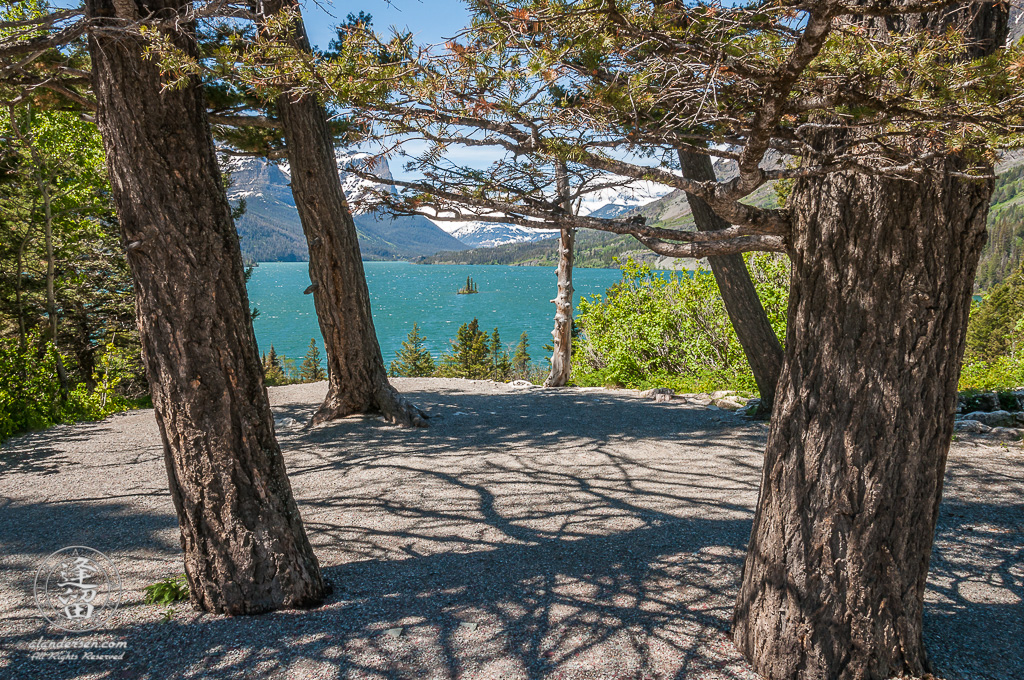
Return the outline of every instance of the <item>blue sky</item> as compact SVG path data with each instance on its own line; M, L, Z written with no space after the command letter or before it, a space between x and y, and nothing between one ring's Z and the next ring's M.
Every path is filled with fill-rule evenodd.
M432 44L443 42L469 23L469 16L464 4L458 0L394 0L390 2L383 0L358 0L339 2L303 0L302 5L305 22L311 41L322 48L334 37L333 27L351 13L357 14L362 11L372 15L374 28L380 32L386 32L393 26L402 30L408 29L413 32L418 43Z

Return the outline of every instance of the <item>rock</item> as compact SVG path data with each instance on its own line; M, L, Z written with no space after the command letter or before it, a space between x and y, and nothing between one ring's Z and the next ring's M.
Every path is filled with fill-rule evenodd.
M525 388L531 388L536 386L532 383L525 380L515 380L508 384L514 388L520 389Z
M991 412L975 411L964 415L964 420L972 420L980 422L990 427L1015 427L1018 423L1016 415L1004 410L996 410Z
M716 391L710 395L713 400L717 400L736 395L736 391Z
M674 390L667 388L655 388L653 389L647 390L641 393L641 396L647 398L651 398L658 402L670 401L675 394Z
M731 411L735 411L741 409L745 404L736 397L732 396L724 398L720 398L714 401L714 404L720 408Z
M1009 427L994 427L985 435L1003 441L1020 440L1024 435L1024 429Z
M979 434L990 432L992 428L979 421L974 420L965 419L954 422L954 432L963 432Z
M279 429L290 428L295 427L300 425L299 421L293 418L287 417L281 418L274 418L275 428Z
M746 401L745 411L746 415L754 415L758 410L761 404L761 398L753 398Z
M708 406L713 403L711 399L707 398L702 398L698 396L693 397L688 397L686 400L688 404L700 406Z

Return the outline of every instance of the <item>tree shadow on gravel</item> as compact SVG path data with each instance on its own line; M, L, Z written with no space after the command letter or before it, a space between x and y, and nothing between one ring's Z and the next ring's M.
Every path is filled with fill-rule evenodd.
M125 664L109 666L109 677L153 680L165 678L459 678L756 679L727 637L757 493L766 427L733 415L605 393L546 390L482 394L451 389L404 393L434 416L427 430L400 429L371 418L347 419L313 429L303 429L316 404L275 405L278 434L305 524L334 593L316 610L227 619L180 610L174 622L159 624L160 608L137 605L127 612L129 622L110 632L129 641ZM1024 677L1024 662L1004 648L1022 639L1023 509L1018 500L1024 459L977 473L975 458L969 464L950 461L951 476L983 477L988 503L973 503L974 494L953 485L940 518L925 615L926 640L945 680ZM6 669L0 649L0 676L18 678L74 677L98 670L96 665L69 663L42 672L23 650L41 629L10 635ZM96 515L97 531L117 527L119 509ZM24 515L17 522L39 522L42 515ZM92 505L68 509L88 514Z
M79 432L63 426L60 430L53 428L46 430L24 434L9 439L0 444L0 475L17 474L33 474L50 475L59 473L71 464L60 445L86 440L96 435L95 431Z

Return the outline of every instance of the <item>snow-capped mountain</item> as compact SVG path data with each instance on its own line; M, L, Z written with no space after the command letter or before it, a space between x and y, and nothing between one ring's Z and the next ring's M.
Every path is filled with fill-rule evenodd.
M639 180L617 187L611 187L587 194L583 198L578 212L582 215L610 218L626 213L655 201L674 191L671 187L648 181Z
M439 220L431 220L445 231L462 242L474 248L489 247L511 243L526 242L549 238L558 234L558 230L542 229L535 229L514 224L484 222L480 221L450 222Z
M657 200L672 192L672 188L649 181L637 181L617 187L611 187L586 194L580 204L579 214L607 218L616 217ZM536 241L557 236L558 230L536 229L513 224L475 221L451 222L431 220L439 227L462 242L475 248L490 247L512 243Z
M307 247L290 187L290 169L287 163L270 163L261 158L227 157L221 160L223 170L230 172L230 184L227 194L233 204L245 199L246 211L236 222L240 236L243 255L248 259L263 261L285 260L291 261L308 259ZM469 247L422 217L393 217L365 211L354 213L363 259L403 259L414 256L431 254L440 250L463 250ZM343 188L350 203L357 202L374 184L343 170L357 163L374 162L369 155L338 149L337 156ZM392 177L386 161L379 161L374 173L384 178Z

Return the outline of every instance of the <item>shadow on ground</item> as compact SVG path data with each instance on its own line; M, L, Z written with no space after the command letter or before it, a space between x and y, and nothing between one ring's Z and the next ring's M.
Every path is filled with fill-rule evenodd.
M79 677L99 671L111 678L730 678L756 678L728 640L728 628L759 481L764 427L727 414L595 392L539 391L480 393L479 388L410 391L409 395L433 416L428 430L401 430L372 419L351 419L310 430L302 427L316 407L315 400L282 401L275 408L279 435L308 533L335 592L316 610L233 620L179 611L174 621L162 625L158 608L134 604L111 633L129 641L125 662L107 666L73 663L43 668L23 650L42 630L25 619L7 639L8 663L3 677ZM1024 637L1021 498L1024 458L1019 452L998 461L983 453L951 457L952 484L940 520L926 612L926 637L940 673L951 680L1024 678L1020 653L1005 648ZM177 538L166 514L150 512L126 545L174 556L167 540ZM127 497L99 512L76 506L61 512L90 514L98 532L114 527L133 507ZM44 505L0 508L1 521L38 522ZM984 486L988 503L979 503L974 485Z

